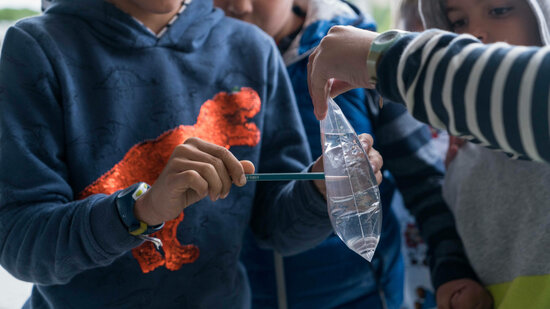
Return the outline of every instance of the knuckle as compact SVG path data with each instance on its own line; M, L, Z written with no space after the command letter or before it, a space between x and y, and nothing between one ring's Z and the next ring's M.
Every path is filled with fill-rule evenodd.
M228 149L223 147L219 147L217 153L218 157L223 160L231 158L232 154L231 153Z
M363 145L368 148L369 147L373 144L373 140L371 136L368 134L363 133L363 134L360 135L359 138Z
M178 158L176 154L174 153L165 166L165 168L164 168L169 175L173 173L173 169L174 171L178 165L182 162L182 160Z
M369 144L370 146L373 142L373 139L371 135L369 134L363 134L364 138Z
M174 156L180 156L186 153L190 150L190 146L187 144L179 144L175 146L173 153Z
M331 27L328 33L329 34L337 33L342 31L345 27L338 25L336 26Z
M335 27L332 27L329 31L325 37L323 37L320 43L318 48L328 51L329 50L331 45L335 45L333 43L335 39L335 37L339 31L338 30L334 30Z
M214 166L212 164L208 163L203 163L205 164L201 164L199 167L201 174L208 175L214 175L216 174L216 170Z
M208 164L214 167L215 169L220 170L223 168L224 168L224 164L222 160L218 158L214 157L210 158L209 157Z
M195 170L188 170L181 173L183 179L186 181L200 179L201 177L199 173Z
M199 139L196 137L190 137L186 139L183 144L194 144L198 143Z
M217 155L221 162L223 167L224 162L225 163L229 163L235 160L236 160L231 152L227 149L223 147L220 147L218 152ZM230 165L228 164L228 166L232 166Z

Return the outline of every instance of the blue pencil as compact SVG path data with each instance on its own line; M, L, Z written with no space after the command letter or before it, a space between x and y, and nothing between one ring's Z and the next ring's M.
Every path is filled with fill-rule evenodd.
M246 177L247 181L280 181L301 180L321 180L325 179L324 173L259 173L257 174L247 174Z

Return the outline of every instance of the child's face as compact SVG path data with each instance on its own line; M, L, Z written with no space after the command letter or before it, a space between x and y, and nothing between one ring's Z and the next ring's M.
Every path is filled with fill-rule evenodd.
M459 33L468 33L477 37L485 43L492 43L501 41L516 45L524 45L528 46L541 45L541 41L536 18L531 8L526 0L447 0L447 17L451 24L452 31Z
M279 35L283 30L285 26L289 21L292 13L293 0L214 0L214 4L225 11L226 15L257 25L259 27L277 40Z

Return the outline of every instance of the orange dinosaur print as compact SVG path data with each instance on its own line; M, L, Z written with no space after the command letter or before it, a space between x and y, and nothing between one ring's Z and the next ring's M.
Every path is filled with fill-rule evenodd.
M181 125L176 128L164 133L154 140L150 140L134 145L116 165L87 187L78 195L82 199L94 194L112 194L137 182L142 181L153 184L164 168L175 147L191 137L197 137L212 143L228 148L232 146L256 146L260 140L260 132L256 125L247 121L260 111L261 103L259 96L252 88L242 88L239 92L229 93L222 92L218 94L211 100L206 101L201 107L196 124L192 126ZM163 244L164 256L157 251L151 242L145 242L139 247L132 250L132 254L137 260L144 274L164 265L168 269L173 271L180 269L183 264L192 263L199 257L199 248L191 244L182 246L177 239L177 227L184 217L183 212L177 218L166 223L164 229L152 235L162 240Z

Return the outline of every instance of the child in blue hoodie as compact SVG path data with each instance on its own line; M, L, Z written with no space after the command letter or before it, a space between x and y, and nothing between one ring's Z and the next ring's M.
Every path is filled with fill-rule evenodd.
M390 206L396 184L403 195L407 206L419 221L423 237L428 241L433 284L436 288L446 283L467 278L475 285L475 276L466 257L454 225L453 217L442 198L441 189L444 172L442 162L436 153L429 129L412 118L401 105L389 103L378 113L378 94L374 91L359 89L343 94L335 99L357 132L373 134L393 177L388 178L381 184L382 203L384 212L381 240L371 265L348 248L334 233L317 247L305 253L281 259L279 255L259 248L249 236L243 248L242 259L247 269L253 293L253 305L258 308L273 308L283 301L291 308L400 308L403 298L403 262L400 249L399 225ZM307 58L333 25L350 25L360 28L372 30L376 28L374 21L348 2L337 0L294 0L276 1L278 5L274 5L272 0L214 0L215 5L224 9L228 15L256 24L274 38L282 54L291 79L312 154L320 155L319 123L315 118L307 84ZM287 297L277 297L277 291Z
M0 264L18 279L36 283L24 308L101 308L124 307L167 308L247 308L250 304L249 289L244 270L238 259L244 231L249 224L260 242L288 254L314 246L331 233L324 197L324 182L247 183L243 176L257 168L259 172L322 171L322 161L312 164L302 125L284 66L271 39L247 24L227 18L207 0L167 0L159 1L137 0L55 0L43 16L22 20L7 32L0 61ZM381 157L369 148L369 154L377 172L381 165Z

